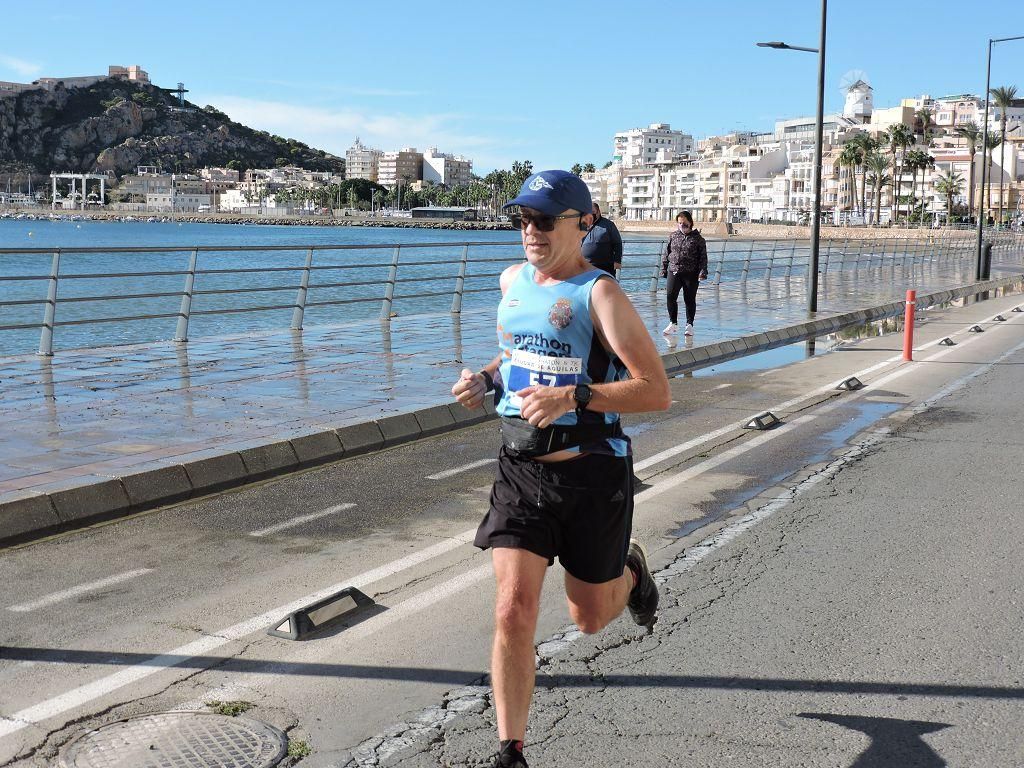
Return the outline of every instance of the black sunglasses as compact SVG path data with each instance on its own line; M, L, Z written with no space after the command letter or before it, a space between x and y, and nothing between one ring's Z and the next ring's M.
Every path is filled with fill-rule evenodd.
M520 213L509 213L509 219L514 229L525 229L529 227L531 223L541 232L549 232L553 231L558 220L562 219L579 218L582 223L582 217L587 214L577 213L558 215L536 214L518 212Z

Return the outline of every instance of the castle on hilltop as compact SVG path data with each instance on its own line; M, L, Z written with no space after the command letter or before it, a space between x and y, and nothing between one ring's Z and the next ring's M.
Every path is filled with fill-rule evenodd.
M23 83L0 81L0 97L15 95L26 91L39 90L53 90L58 84L68 88L87 87L103 80L112 79L125 80L143 84L150 84L149 74L138 65L133 65L126 67L118 65L109 65L107 75L99 75L64 77L48 77L40 78L30 83Z

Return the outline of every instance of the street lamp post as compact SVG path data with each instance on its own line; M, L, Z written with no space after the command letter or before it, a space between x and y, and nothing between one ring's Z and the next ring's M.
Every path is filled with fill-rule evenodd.
M988 120L992 47L994 43L1024 39L1024 35L994 39L989 38L986 71L984 116L983 121L982 160L982 170L980 195L978 209L976 248L976 280L980 280L982 273L982 246L984 219L984 205L987 171L986 154L988 150Z
M820 37L818 49L791 45L776 41L756 44L761 47L818 53L818 80L813 177L814 199L811 228L811 243L807 277L808 287L807 303L808 313L817 312L818 273L820 242L821 188L823 141L825 58L827 17L827 0L821 0Z

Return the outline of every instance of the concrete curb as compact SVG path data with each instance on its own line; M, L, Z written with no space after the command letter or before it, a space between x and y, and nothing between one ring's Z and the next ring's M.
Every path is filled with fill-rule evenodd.
M239 444L233 452L211 450L189 462L117 477L96 476L78 484L8 493L0 496L0 545L20 542L58 531L206 495L229 488L467 427L495 418L493 403L488 399L482 412L471 412L453 404L443 404L367 422L322 431L281 441ZM667 374L675 374L707 367L854 326L904 313L904 302L898 301L666 354L661 358ZM918 309L1005 287L1024 280L1023 274L917 296Z

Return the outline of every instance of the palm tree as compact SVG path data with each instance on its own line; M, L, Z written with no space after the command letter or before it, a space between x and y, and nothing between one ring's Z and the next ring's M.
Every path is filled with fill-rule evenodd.
M938 192L946 196L947 206L947 224L951 218L953 197L961 193L963 184L963 179L959 172L950 169L945 175L940 175L935 185Z
M866 177L867 171L865 165L866 157L877 149L878 145L875 139L866 133L859 133L852 138L850 143L854 145L857 151L858 159L858 164L862 170L862 182L861 189L860 208L862 212L866 212Z
M853 143L849 142L844 145L837 162L842 167L846 166L849 170L849 178L852 178L853 189L852 192L853 207L856 207L857 196L856 183L856 167L859 162L859 156L857 148Z
M992 166L993 150L1003 144L1003 139L998 135L990 134L986 143L988 160L987 165L987 191L989 210L992 209L991 191L993 171ZM983 215L979 204L979 218Z
M935 158L929 153L921 150L916 159L916 163L917 169L921 171L921 188L922 192L921 199L921 209L919 222L923 222L925 214L926 201L924 191L926 188L926 175L929 170L935 168Z
M873 223L877 226L880 219L881 197L883 186L892 181L887 172L891 164L888 158L877 152L873 152L866 157L864 163L866 172L870 172L870 178L875 198L875 218Z
M933 118L933 110L923 107L915 112L915 117L921 121L923 138L926 146L930 146L931 137L930 130Z
M981 130L973 121L969 121L956 129L956 134L965 140L970 157L969 178L968 182L969 192L969 211L973 214L974 210L975 190L975 173L974 162L978 145L983 135ZM978 211L979 219L982 213Z
M897 166L898 152L901 148L905 152L907 148L913 144L914 139L912 131L905 125L900 122L889 127L879 138L888 144L892 157L893 177L892 181L891 214L891 221L895 222L898 218L899 210L899 195L902 179L902 169Z
M583 165L583 172L588 173L593 173L597 170L594 163L587 163Z
M1002 224L1004 199L1003 186L1004 170L1004 154L1006 131L1007 108L1011 106L1016 97L1017 89L1013 86L991 88L990 92L994 100L995 106L1000 108L1001 115L1000 174L1000 198L998 223Z
M571 166L570 171L572 174L579 176L583 173L583 168L580 163L576 163Z
M905 168L910 170L912 174L912 191L911 193L912 209L916 209L917 205L917 175L919 170L924 170L927 166L929 159L934 162L929 154L920 150L915 149L910 151L905 155L903 164Z

